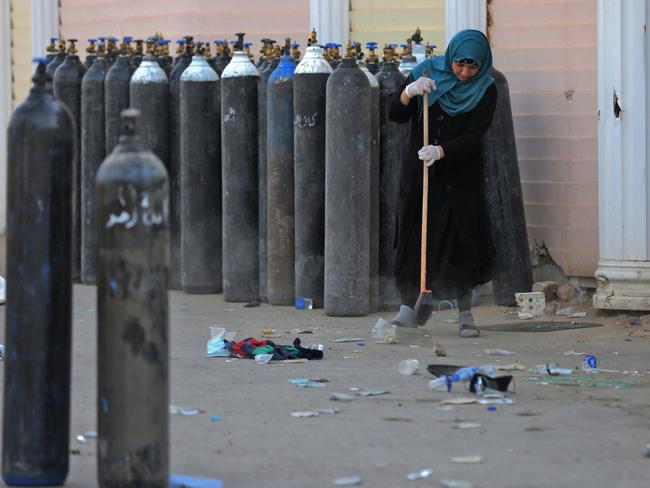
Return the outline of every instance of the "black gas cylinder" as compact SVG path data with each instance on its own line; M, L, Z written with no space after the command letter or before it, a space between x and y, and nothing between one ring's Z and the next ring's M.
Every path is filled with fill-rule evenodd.
M46 72L47 59L37 59L38 65L33 79L34 85L27 99L15 109L8 127L7 278L4 371L2 475L6 484L12 486L57 486L64 484L68 470L69 444L71 364L72 269L74 121L67 107L53 97L49 76Z
M346 57L328 78L326 96L326 128L327 132L326 151L325 208L325 279L324 302L325 314L332 316L363 316L369 312L370 298L370 226L372 177L371 172L372 158L371 127L372 123L370 82L353 57Z
M103 57L98 57L82 79L81 96L81 242L81 281L86 284L96 284L96 251L97 247L95 181L97 170L104 159L106 154L105 133L105 102L104 93L107 64Z
M119 486L166 488L169 483L169 309L168 305L169 191L167 172L162 163L144 144L138 133L138 110L129 109L124 112L122 134L119 144L102 164L97 175L98 240L97 335L97 409L98 434L97 459L99 485L104 487Z
M181 252L181 285L187 293L220 293L223 288L222 259L222 244L221 143L220 122L221 114L220 81L216 72L202 55L195 55L191 63L180 77L180 176L181 198L180 202Z

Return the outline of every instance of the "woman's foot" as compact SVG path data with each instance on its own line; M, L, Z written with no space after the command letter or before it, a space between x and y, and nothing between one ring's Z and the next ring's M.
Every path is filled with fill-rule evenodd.
M475 326L474 318L472 314L471 310L459 311L459 333L460 337L467 338L475 338L480 336L480 332L479 328Z
M400 327L417 327L416 318L416 313L412 308L405 305L401 305L399 311L393 319L392 318L391 324Z

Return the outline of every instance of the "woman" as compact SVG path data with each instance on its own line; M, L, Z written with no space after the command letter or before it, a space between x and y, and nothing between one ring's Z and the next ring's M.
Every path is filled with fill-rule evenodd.
M389 120L400 123L409 123L409 132L403 154L398 207L396 243L396 280L403 304L392 323L401 326L417 327L414 307L420 292L419 284L423 160L429 169L427 268L427 287L437 299L457 297L459 309L459 332L462 337L478 337L480 333L471 314L471 292L474 287L491 279L491 263L494 252L485 205L484 192L485 183L482 139L492 120L496 104L497 92L491 75L492 56L488 41L484 34L475 30L463 30L452 38L444 55L428 59L417 66L394 95L389 108ZM429 145L423 147L422 105L424 92L428 92L429 130ZM422 75L425 69L429 78Z

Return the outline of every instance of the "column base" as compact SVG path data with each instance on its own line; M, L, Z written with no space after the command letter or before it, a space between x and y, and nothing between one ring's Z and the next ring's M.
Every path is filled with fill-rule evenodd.
M629 310L646 311L650 310L650 261L621 261L601 260L595 273L598 284L597 292L593 297L593 308L615 310Z

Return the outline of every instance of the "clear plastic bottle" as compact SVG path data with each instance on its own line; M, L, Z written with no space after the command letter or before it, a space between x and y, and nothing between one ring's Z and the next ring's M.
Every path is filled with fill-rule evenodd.
M432 390L437 391L447 391L447 378L446 376L442 376L430 381L429 382L429 386Z

